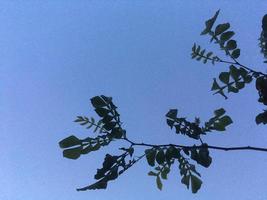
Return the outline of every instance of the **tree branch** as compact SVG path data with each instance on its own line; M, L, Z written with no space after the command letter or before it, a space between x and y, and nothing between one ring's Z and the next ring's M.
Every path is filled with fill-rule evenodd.
M202 146L204 145L196 145L190 146L186 145L170 144L163 144L155 145L157 144L140 143L136 143L126 138L127 139L123 139L131 144L131 146L137 146L152 147L157 148L164 147L168 147L172 146L180 148L193 149L200 149L205 148L217 150L228 151L239 151L243 150L258 151L267 152L267 148L258 147L248 146L229 147L216 146L210 145Z

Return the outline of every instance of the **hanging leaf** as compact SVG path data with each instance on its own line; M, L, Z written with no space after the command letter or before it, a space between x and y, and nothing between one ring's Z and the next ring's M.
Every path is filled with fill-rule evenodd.
M147 174L150 176L157 176L158 174L152 171L151 171Z
M215 34L216 36L219 35L224 32L230 28L230 24L229 23L225 23L223 24L219 24L215 29Z
M228 41L235 33L232 31L229 31L222 33L220 37L220 40L223 42Z
M145 150L145 152L147 161L150 166L155 166L155 162L156 156L157 151L154 149L149 149Z
M91 98L91 102L94 107L97 108L106 106L107 104L104 100L104 99L99 96L94 96L96 97Z
M172 119L175 119L177 117L178 111L177 109L170 109L168 113L167 112L166 117L168 117Z
M240 75L240 72L238 68L237 68L233 65L231 65L230 68L230 74L234 80L238 80Z
M257 125L263 123L263 124L267 124L267 111L264 111L264 112L257 115L255 120Z
M78 138L73 135L70 136L64 139L59 142L59 146L62 148L66 148L78 145L82 144L81 143L81 142Z
M191 185L192 193L197 193L197 191L201 188L202 182L199 178L193 175L190 176L191 180Z
M181 183L185 184L187 187L187 189L189 189L189 185L190 177L189 175L184 175L181 180Z
M232 119L228 116L222 116L224 117L220 118L220 123L225 127L233 123Z
M229 83L229 79L230 75L228 72L221 72L219 76L219 78L223 83L228 84Z
M234 87L230 85L226 88L228 88L228 93L233 92L234 93L238 93L239 90L237 90L239 89Z
M244 88L245 84L245 82L236 82L236 86L239 90L243 88Z
M210 32L213 26L214 22L215 22L220 11L221 10L218 10L213 17L205 22L206 28L202 31L201 35L202 35L206 34Z
M227 43L225 48L228 50L232 50L236 48L237 46L237 44L235 40L229 40Z
M215 109L214 113L216 117L219 117L225 114L226 113L225 109L221 108L216 110Z
M240 49L236 49L231 53L233 54L231 54L233 58L237 59L240 55Z
M80 147L73 148L64 150L63 152L63 156L70 159L76 159L80 157L82 149L81 145Z
M161 178L166 180L167 178L168 173L170 172L170 168L166 167L164 167L161 173Z
M163 164L165 161L165 155L163 150L161 149L160 149L157 154L156 156L156 160L159 165Z
M217 82L215 78L213 80L213 84L211 89L212 91L220 89L220 87Z
M159 190L162 190L162 184L161 180L159 176L158 175L156 179L157 187Z
M105 117L107 114L108 116L109 110L105 108L96 108L95 110L97 114L101 117Z

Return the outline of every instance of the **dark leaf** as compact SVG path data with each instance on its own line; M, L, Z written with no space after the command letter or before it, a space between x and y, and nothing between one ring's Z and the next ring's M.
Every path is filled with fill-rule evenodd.
M111 136L117 139L120 139L123 135L123 129L116 127L117 128L113 128L111 132Z
M237 49L233 50L232 54L231 54L233 58L237 59L240 55L240 49Z
M225 23L223 24L219 24L215 29L215 35L219 35L224 32L228 29L230 28L230 24L229 23Z
M219 117L225 114L226 111L222 108L218 109L214 111L215 116Z
M91 102L94 107L96 108L103 107L107 105L103 98L99 97L101 96L98 96L91 98Z
M239 89L234 87L230 85L228 86L228 90L229 94L230 92L237 93L238 93L239 90L237 90Z
M114 122L107 122L109 123L105 123L103 127L108 131L112 130L116 125L118 123Z
M243 79L245 83L249 83L253 80L251 75L248 75L243 78Z
M78 188L77 191L93 190L98 189L106 189L107 185L107 180L104 178L99 181L91 185L87 186L83 188Z
M167 123L171 128L172 129L175 121L173 120L167 119L166 121Z
M63 152L63 156L70 159L76 159L80 157L82 149L81 145L80 147L73 148L69 149L65 149Z
M202 35L206 34L210 32L212 28L214 23L216 20L220 10L218 10L213 17L205 22L206 27L205 30L202 31L201 35Z
M220 123L224 126L226 127L227 126L231 124L232 123L233 123L232 119L228 116L222 116L224 117L220 118Z
M147 174L150 176L157 176L158 174L152 171L151 171Z
M225 127L220 123L214 123L213 125L213 129L217 130L218 131L225 131Z
M109 111L108 109L102 108L96 108L95 110L97 114L101 117L104 117L108 115Z
M156 179L157 187L159 190L162 190L162 184L161 180L159 176L158 175Z
M184 175L181 180L181 183L185 184L189 190L189 186L190 176L188 175Z
M211 89L212 91L220 89L220 87L217 82L215 78L213 80L213 84Z
M267 111L264 111L264 112L257 115L255 120L257 125L261 123L266 124L267 124Z
M236 82L236 86L239 90L243 88L244 88L245 84L244 82Z
M73 135L70 136L64 139L59 142L59 146L62 148L66 148L78 145L82 144L81 143L81 142L78 138Z
M236 48L237 46L237 44L235 40L229 40L226 45L226 49L228 50L232 50Z
M145 152L147 161L150 166L155 166L155 162L156 154L157 153L155 149L149 149L145 150Z
M201 188L202 182L199 178L193 175L190 176L191 180L191 185L192 193L197 193L197 191Z
M221 37L220 35L220 39L223 43L224 42L230 39L235 33L232 31L228 31L224 33L222 33Z
M170 172L170 168L166 167L165 166L161 173L161 178L166 180L167 178L168 173Z
M163 150L161 149L160 149L157 154L156 156L156 160L159 165L163 164L165 161L165 155Z
M166 117L173 119L175 119L177 117L178 111L177 109L170 109L168 113L167 112Z
M219 78L223 83L228 84L229 83L229 79L230 75L228 72L221 72L219 76Z

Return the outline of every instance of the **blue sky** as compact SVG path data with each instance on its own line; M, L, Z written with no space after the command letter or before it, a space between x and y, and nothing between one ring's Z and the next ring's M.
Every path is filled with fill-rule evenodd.
M267 138L265 127L255 125L254 118L264 107L257 103L258 96L253 84L249 85L237 95L231 94L228 101L219 96L213 95L210 91L212 80L222 70L227 70L227 65L205 65L190 58L192 44L195 42L221 55L216 45L209 44L208 37L200 36L205 20L212 16L216 10L222 9L217 22L230 22L241 51L240 62L257 70L266 71L262 56L259 52L258 39L260 33L262 16L266 14L267 3L263 1L191 1L166 0L136 1L103 0L92 1L1 1L0 2L0 76L1 98L0 118L1 122L0 188L0 199L14 200L51 199L77 200L92 199L102 200L133 199L195 199L202 200L210 199L223 200L227 199L262 200L267 199L266 182L266 173L267 157L263 152L227 152L210 151L214 161L209 169L198 167L204 183L201 190L195 196L181 184L179 172L173 169L161 192L156 188L155 179L146 175L150 169L144 160L115 181L110 183L107 190L80 192L76 192L75 188L92 183L97 168L101 166L105 154L110 151L117 152L118 144L73 161L62 157L62 152L58 146L58 141L72 134L82 138L93 134L72 122L77 115L95 116L89 101L91 97L102 94L113 97L114 102L118 107L129 138L136 141L154 143L174 143L190 144L190 140L176 134L167 127L164 116L170 108L178 108L181 115L192 119L197 115L204 121L212 116L213 110L224 107L235 123L225 133L211 133L203 139L211 145L234 146L245 145L266 146Z

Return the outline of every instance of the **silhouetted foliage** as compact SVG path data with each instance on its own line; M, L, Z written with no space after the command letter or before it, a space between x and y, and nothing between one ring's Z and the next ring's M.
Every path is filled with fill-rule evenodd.
M166 115L166 123L172 129L174 129L176 134L180 134L199 143L194 145L189 146L178 144L156 144L138 143L130 140L122 126L119 113L111 97L100 95L92 98L91 103L100 119L97 122L93 117L78 116L75 122L89 129L94 127L93 131L98 135L92 138L79 139L73 135L66 138L59 142L59 146L63 149L63 156L70 159L76 159L83 155L107 146L112 142L122 140L127 142L129 146L123 146L118 149L122 152L117 155L106 154L102 166L96 172L95 176L96 182L82 188L76 189L79 191L99 189L105 189L110 181L115 180L128 169L144 157L152 170L148 172L149 176L155 177L157 187L161 190L163 186L162 180L166 180L174 164L178 164L181 177L181 183L185 185L188 189L191 188L192 193L196 193L201 187L202 183L200 174L196 169L196 164L208 168L212 162L209 149L213 149L229 151L234 150L250 150L267 151L267 149L247 146L248 147L230 147L228 148L209 145L203 141L203 137L213 131L225 131L227 126L233 123L231 119L223 108L215 110L213 116L205 122L201 124L200 119L196 117L194 121L190 121L183 117L178 117L178 109L170 109ZM201 61L205 64L209 61L213 64L220 63L224 63L229 66L229 70L219 74L218 78L214 78L211 89L215 94L219 94L226 98L229 93L237 93L247 85L254 81L256 82L256 89L259 94L259 102L267 106L267 75L249 68L241 64L237 61L241 53L236 41L232 38L235 34L230 28L230 23L225 23L214 25L220 12L218 10L213 17L205 22L205 28L200 34L210 36L210 41L219 46L229 60L225 60L217 56L212 52L202 48L195 43L192 48L192 58ZM267 14L263 19L262 31L260 41L260 48L266 59L267 45ZM256 124L267 124L267 111L262 112L256 118ZM138 146L146 147L142 155L136 155L135 150Z

